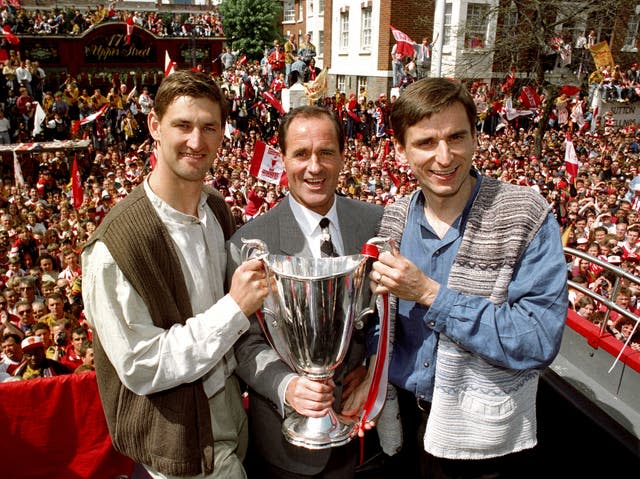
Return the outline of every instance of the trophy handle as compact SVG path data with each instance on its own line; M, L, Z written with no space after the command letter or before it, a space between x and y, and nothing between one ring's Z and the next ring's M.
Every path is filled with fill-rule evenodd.
M372 264L378 257L381 252L388 251L392 251L392 247L389 238L377 237L373 237L364 244L361 252L366 258L367 264L367 273L370 269ZM368 305L360 311L354 320L354 327L359 330L363 328L364 324L363 319L368 315L374 312L378 295L372 292Z
M278 305L275 301L269 302L269 295L263 304L262 309L258 309L255 314L261 329L266 340L269 345L278 355L292 370L296 370L295 366L291 359L282 353L287 349L278 346L284 341L275 318L279 317ZM240 253L241 261L244 262L250 259L257 258L262 260L265 265L265 271L268 283L271 284L271 273L267 259L269 255L268 247L264 241L257 239L250 239L240 238L243 244Z
M261 240L257 239L250 239L240 238L243 244L240 253L242 263L250 259L256 258L263 259L269 254L268 248L265 242Z

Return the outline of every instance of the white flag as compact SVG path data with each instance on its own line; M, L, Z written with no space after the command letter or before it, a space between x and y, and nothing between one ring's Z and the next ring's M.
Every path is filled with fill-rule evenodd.
M16 186L20 187L24 186L24 180L19 160L18 161L18 156L15 150L13 151L14 161L14 174L15 182Z
M35 137L42 132L42 124L46 117L46 114L39 102L36 102L36 109L34 115L34 127L32 135Z

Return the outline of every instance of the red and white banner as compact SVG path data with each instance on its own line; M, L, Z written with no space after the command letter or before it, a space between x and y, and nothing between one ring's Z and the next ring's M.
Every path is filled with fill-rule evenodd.
M286 185L288 184L281 153L274 148L261 141L256 141L253 155L249 171L251 175L268 183Z
M125 42L124 40L125 45L130 45L131 43L131 39L134 28L134 23L133 19L130 15L126 21L126 29Z
M271 92L265 91L261 93L261 94L266 101L272 106L283 116L287 113L286 112L280 101Z
M101 109L88 116L79 120L79 125L84 125L94 121L99 117L103 115L109 105L109 103L105 103L101 108Z
M395 40L396 40L396 53L401 54L408 57L413 57L415 53L414 47L415 43L408 35L390 25L391 30Z
M169 55L168 51L165 50L165 61L164 76L166 77L172 73L174 73L176 68L176 62L172 61Z
M74 159L72 167L72 176L71 181L72 197L73 205L75 209L79 209L82 204L84 199L84 195L80 173L78 168L77 159L77 155L74 155Z
M522 90L519 98L523 107L526 109L534 108L538 108L541 102L540 98L538 94L534 88L530 86L525 86Z
M571 130L567 130L565 145L565 167L568 175L571 181L575 179L578 173L579 165L578 159L572 139Z

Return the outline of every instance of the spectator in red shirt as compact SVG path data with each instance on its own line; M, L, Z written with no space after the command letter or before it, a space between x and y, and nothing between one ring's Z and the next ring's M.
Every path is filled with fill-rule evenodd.
M73 371L83 364L83 359L81 354L81 350L84 342L88 340L87 331L82 327L75 327L71 333L71 343L67 346L65 354L60 362L68 367Z

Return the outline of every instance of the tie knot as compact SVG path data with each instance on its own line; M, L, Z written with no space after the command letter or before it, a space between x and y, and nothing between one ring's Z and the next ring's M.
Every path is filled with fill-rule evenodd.
M325 217L320 220L319 225L322 229L324 229L328 228L330 221L328 218Z

